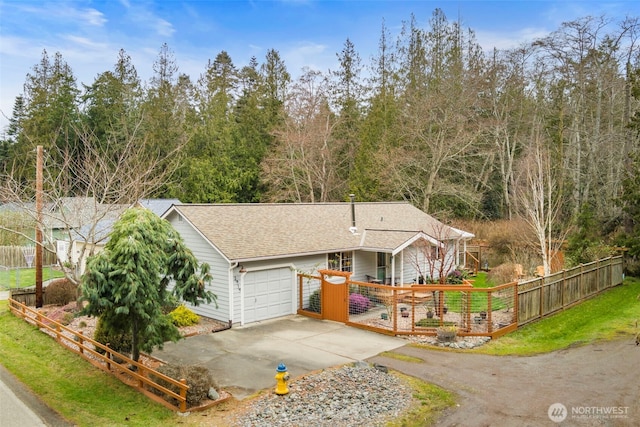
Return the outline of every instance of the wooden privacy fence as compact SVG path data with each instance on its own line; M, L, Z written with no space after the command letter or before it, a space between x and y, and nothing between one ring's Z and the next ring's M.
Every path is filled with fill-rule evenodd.
M35 264L34 252L36 247L32 246L0 246L0 267L7 269L16 268L24 268L33 267ZM43 265L53 265L57 264L57 258L56 253L45 248L43 251ZM31 260L31 266L29 265L28 260Z
M36 307L36 291L35 287L30 287L28 288L14 288L10 289L10 297L17 302L24 305L31 307ZM43 305L53 304L50 297L47 292L47 287L43 285ZM76 294L76 300L80 295L81 291L79 285Z
M85 336L80 332L69 329L61 324L43 316L37 311L9 298L9 308L13 314L36 326L55 338L58 342L87 360L95 366L115 376L124 383L138 390L153 400L162 404L172 410L187 412L187 394L188 386L185 379L178 381L129 358L90 338ZM175 400L179 403L175 406L161 396L166 396ZM157 383L156 379L161 381L179 392L176 392ZM132 371L129 366L135 367L136 371ZM97 349L103 350L104 354L99 353Z
M604 259L559 272L543 277L520 283L518 287L518 326L523 325L532 321L542 318L569 307L604 290L621 284L623 280L623 256L617 256Z

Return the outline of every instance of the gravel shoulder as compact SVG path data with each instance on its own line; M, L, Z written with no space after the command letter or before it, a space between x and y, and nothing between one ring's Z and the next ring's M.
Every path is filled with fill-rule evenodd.
M640 426L640 347L636 346L631 337L608 342L600 342L540 355L525 357L486 355L428 349L407 345L394 352L424 360L420 364L385 357L377 356L367 361L383 364L401 372L435 384L458 394L458 406L446 412L437 422L436 426L530 426L555 425L548 416L549 405L561 402L567 409L567 417L562 425L581 426ZM606 408L619 408L616 412L625 412L616 416L593 412L612 410Z

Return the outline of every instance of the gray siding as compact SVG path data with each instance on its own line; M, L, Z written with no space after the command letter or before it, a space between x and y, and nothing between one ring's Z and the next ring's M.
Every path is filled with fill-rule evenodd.
M354 256L354 263L355 265L353 273L352 280L359 281L366 281L366 276L376 276L377 268L377 252L359 251L355 251Z
M229 263L195 230L190 225L187 221L183 220L174 212L166 218L180 234L186 245L194 254L200 263L208 263L211 269L211 274L213 279L207 289L213 292L217 297L217 309L215 303L209 304L202 304L196 307L191 307L197 314L225 322L229 321L229 287L228 283L229 273Z
M402 273L403 275L403 284L407 284L418 283L418 277L419 275L417 271L416 264L418 257L418 252L415 246L410 246L404 250L402 255L403 261Z

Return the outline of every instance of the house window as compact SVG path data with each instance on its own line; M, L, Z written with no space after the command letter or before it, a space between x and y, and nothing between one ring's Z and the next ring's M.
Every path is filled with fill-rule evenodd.
M383 284L386 279L387 275L387 270L389 263L389 254L381 252L377 252L377 269L376 274L378 279L382 281Z
M424 257L425 259L430 260L437 260L440 254L439 253L438 247L427 242L417 242L416 245L419 251Z
M328 264L329 268L334 270L352 272L353 270L353 252L336 252L328 254Z

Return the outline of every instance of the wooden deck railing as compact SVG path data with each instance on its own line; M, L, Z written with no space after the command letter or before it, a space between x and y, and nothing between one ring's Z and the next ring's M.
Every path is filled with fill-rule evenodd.
M124 383L136 389L155 401L162 404L172 410L187 412L187 397L188 386L185 379L176 380L133 360L86 336L42 315L38 311L9 298L9 308L13 314L36 326L55 338L58 342L99 368L113 375ZM180 391L177 393L155 382L152 378L156 378L165 382ZM166 400L161 396L167 396L174 399L178 402L177 406ZM97 349L102 349L105 353L101 354ZM134 372L128 366L135 367ZM115 360L123 361L118 364Z

